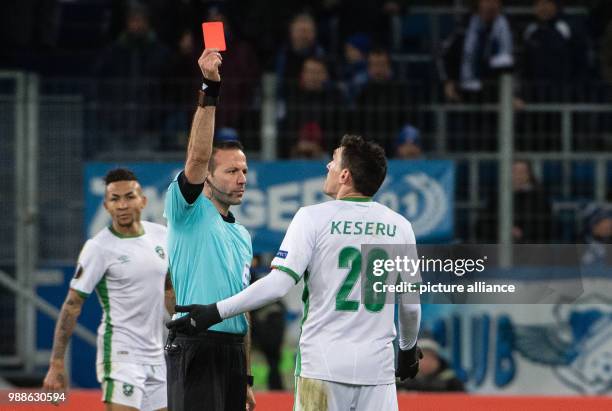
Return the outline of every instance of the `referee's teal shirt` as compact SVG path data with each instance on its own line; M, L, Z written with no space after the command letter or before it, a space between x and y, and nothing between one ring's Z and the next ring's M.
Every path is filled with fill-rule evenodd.
M167 190L164 214L168 222L168 252L172 281L176 296L177 305L202 304L210 304L229 297L238 293L249 285L250 279L249 270L252 258L252 247L251 238L245 227L236 222L226 222L210 200L201 193L193 204L188 204L181 191L176 177ZM238 334L246 334L248 325L244 314L227 319L209 330Z

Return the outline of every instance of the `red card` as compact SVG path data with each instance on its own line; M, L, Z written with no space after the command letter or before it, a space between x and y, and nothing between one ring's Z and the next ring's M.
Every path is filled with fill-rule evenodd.
M206 22L202 24L205 47L207 49L215 48L220 50L218 51L226 51L226 45L223 24L222 22Z

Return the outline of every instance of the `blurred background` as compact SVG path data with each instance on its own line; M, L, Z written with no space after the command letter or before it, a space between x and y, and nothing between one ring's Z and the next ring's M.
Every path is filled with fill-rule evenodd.
M203 48L201 21L224 21L228 51L223 53L223 89L216 117L217 138L243 142L251 168L244 204L235 210L238 219L251 231L256 258L252 277L263 276L297 208L324 200L321 188L331 150L345 133L359 133L382 144L391 160L389 177L376 199L412 220L419 243L544 244L593 244L592 258L606 259L599 248L612 240L612 70L612 2L603 0L549 0L243 1L8 0L0 2L0 213L0 334L0 385L39 385L47 369L54 323L82 243L110 221L101 205L104 173L119 164L135 169L150 202L142 218L162 223L164 191L184 161L188 132L201 78L196 61ZM590 302L574 309L563 306L424 306L423 339L427 348L421 379L405 390L522 394L612 394L612 339L601 337L612 333L610 296L603 293L584 296ZM255 313L254 334L258 355L254 371L258 389L290 390L301 309L300 289L296 288L285 300ZM70 357L73 387L95 387L95 331L101 311L92 297L81 315L82 328L73 340Z

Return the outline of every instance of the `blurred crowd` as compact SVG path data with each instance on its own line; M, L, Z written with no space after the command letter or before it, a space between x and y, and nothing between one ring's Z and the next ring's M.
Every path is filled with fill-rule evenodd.
M185 147L196 93L202 79L195 62L203 47L202 21L223 21L228 49L223 54L223 91L216 118L218 139L240 139L252 154L260 150L262 86L265 73L276 74L275 105L279 158L326 159L343 134L354 132L378 140L391 158L419 159L442 153L433 137L437 132L433 117L423 116L418 108L431 104L478 104L498 102L500 73L514 72L515 144L517 151L558 151L562 148L561 113L520 111L527 105L545 103L609 103L612 97L612 1L600 0L442 0L435 2L399 0L254 1L158 0L143 1L127 0L22 0L0 2L0 68L33 70L49 80L42 84L63 84L51 93L76 92L85 95L86 158L99 158L100 153L158 153L182 151ZM529 160L519 160L513 166L515 201L515 225L512 237L518 242L549 242L557 239L559 221L552 217L551 195L546 184L538 183ZM446 119L445 152L477 152L497 150L498 121L496 112L483 110L474 112L451 112ZM580 152L612 150L612 118L604 112L572 116L572 149ZM496 240L497 203L495 183L482 193L477 238L492 242ZM524 14L504 12L509 6L523 6ZM452 12L462 5L462 13Z
M431 6L430 2L400 0L384 1L257 1L153 0L149 1L91 0L67 2L56 0L2 1L1 67L30 69L51 77L94 77L98 82L87 90L98 105L97 123L105 141L129 148L151 146L151 135L162 135L154 144L154 150L170 150L184 147L195 91L200 79L195 61L202 48L201 21L224 21L228 48L223 54L224 91L217 118L218 126L233 128L251 149L258 149L256 137L247 135L259 130L258 104L261 100L261 77L266 71L276 73L277 111L283 143L279 147L281 156L323 158L340 137L339 131L359 131L377 138L390 154L401 158L419 158L433 143L420 138L421 123L415 128L415 106L431 102L477 103L497 101L498 75L511 69L516 75L515 106L518 110L527 103L558 102L608 102L611 93L597 82L612 82L612 4L607 1L534 0L516 1L491 0L439 1L438 7L465 5L466 15L439 15L437 31L441 42L428 44L432 32L431 16L412 12L419 6ZM485 150L496 149L495 138L478 136L468 140L460 133L466 122L485 122L494 134L497 120L481 112L466 121L466 116L451 121L449 127L458 132L448 138L448 149ZM558 139L540 140L529 138L516 139L519 149L546 150L558 148ZM531 14L509 16L504 13L504 6L531 6ZM552 115L540 115L553 131L559 127ZM609 141L593 140L586 149L606 148ZM564 7L580 6L588 13L566 14ZM517 127L530 122L527 113ZM411 60L410 55L430 58Z

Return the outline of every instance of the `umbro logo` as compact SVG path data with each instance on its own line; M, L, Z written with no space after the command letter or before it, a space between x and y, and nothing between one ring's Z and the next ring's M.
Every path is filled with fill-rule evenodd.
M129 256L125 255L121 255L118 259L122 264L127 263L130 261Z

